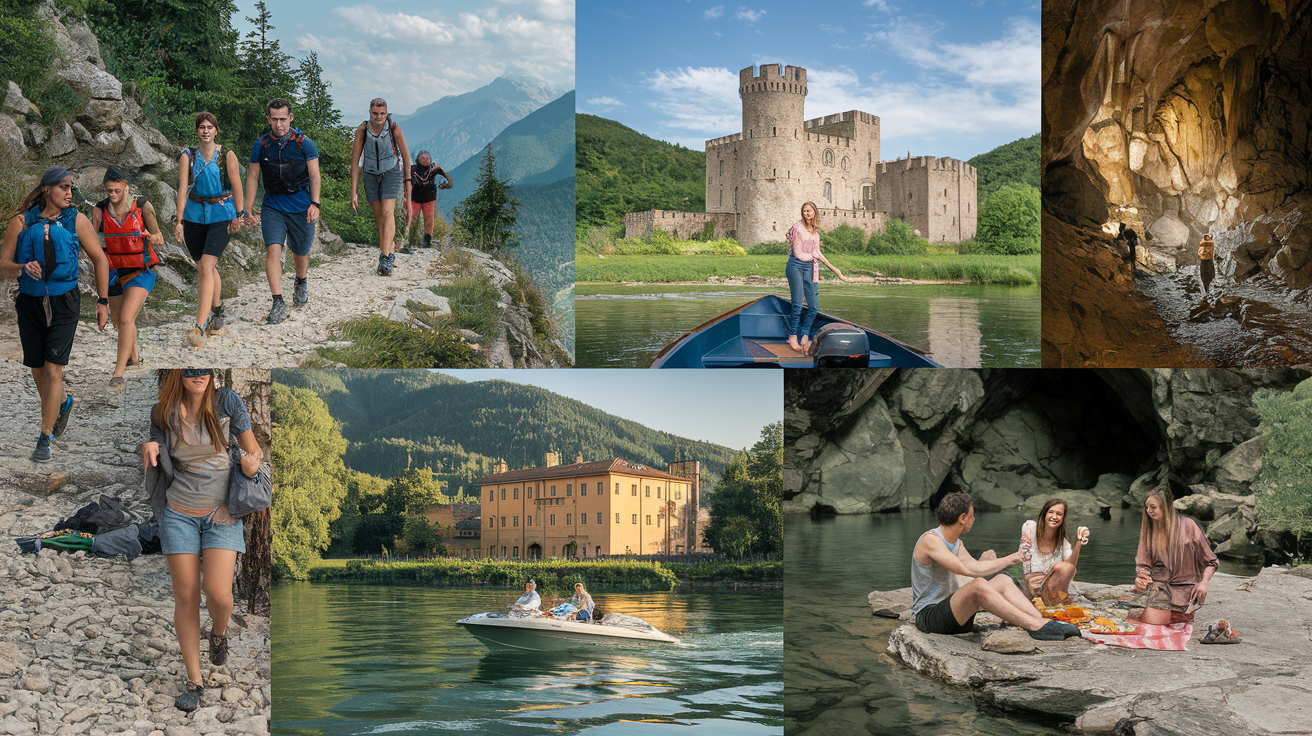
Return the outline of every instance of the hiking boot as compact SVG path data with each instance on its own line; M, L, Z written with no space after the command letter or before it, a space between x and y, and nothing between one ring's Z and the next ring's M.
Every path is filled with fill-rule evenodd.
M201 326L195 326L188 335L188 340L193 348L204 348L206 345L204 330Z
M207 335L214 335L224 328L225 324L225 319L224 306L220 305L212 310L208 320L206 331Z
M393 257L386 255L380 255L378 269L378 274L381 276L392 276L393 261Z
M52 458L52 453L51 446L53 435L39 434L37 445L30 458L34 462L42 463L49 462Z
M175 698L175 706L182 711L189 712L195 711L199 706L203 690L201 685L188 681L183 692Z
M308 300L308 277L304 279L297 278L295 284L293 300L295 304L305 304Z
M423 242L422 247L427 248L431 248L432 234L425 234L423 237Z
M1052 641L1061 641L1067 638L1080 636L1080 631L1078 627L1069 623L1054 620L1050 620L1042 627L1038 630L1029 632L1029 636L1037 640Z
M216 666L222 666L227 661L229 645L227 634L215 636L211 631L209 638L209 658L212 664Z
M115 376L110 379L109 384L109 388L112 390L122 390L125 386L125 378L121 376Z
M67 394L66 399L61 408L51 434L56 437L61 436L67 425L73 404L74 400L72 394Z
M272 305L267 318L267 324L274 325L278 324L286 320L288 316L288 312L285 304L282 299L275 299Z

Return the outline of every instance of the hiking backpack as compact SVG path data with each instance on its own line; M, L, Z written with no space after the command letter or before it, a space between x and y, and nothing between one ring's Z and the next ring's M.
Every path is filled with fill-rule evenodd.
M289 138L279 139L272 137L268 131L261 135L259 160L265 193L279 195L293 195L309 185L308 163L306 159L303 142L307 138L302 131L291 127L289 131ZM297 145L300 155L299 159L284 159L282 154L286 144L275 145L275 142L289 140ZM279 153L275 160L270 154L275 147Z
M77 208L72 206L63 209L57 217L50 219L41 216L42 205L36 205L25 214L23 231L19 234L14 259L16 263L23 264L39 260L42 264L42 275L40 279L31 278L25 270L21 271L18 278L20 292L32 296L42 297L62 295L77 287L79 271L79 245L76 229Z

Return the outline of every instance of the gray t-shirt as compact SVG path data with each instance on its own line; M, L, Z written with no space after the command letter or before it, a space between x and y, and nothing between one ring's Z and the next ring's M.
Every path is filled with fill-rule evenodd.
M231 460L226 450L215 450L205 423L182 420L175 415L171 418L178 431L171 439L169 450L175 469L173 481L167 491L168 503L185 509L202 510L214 508L226 503L231 469ZM239 396L229 389L223 388L215 392L216 412L225 431L233 436L251 428L248 414ZM163 444L166 439L164 431L152 422L151 440ZM227 446L229 438L223 437L221 443Z

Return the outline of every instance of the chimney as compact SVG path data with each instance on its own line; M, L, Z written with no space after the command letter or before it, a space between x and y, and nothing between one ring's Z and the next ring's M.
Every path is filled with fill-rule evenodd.
M545 456L545 467L554 467L560 465L559 454L555 452L548 452Z
M576 457L575 463L580 464L584 463L583 462L583 458L582 454L578 454Z
M508 472L508 467L504 459L498 459L493 469L494 474L499 474Z

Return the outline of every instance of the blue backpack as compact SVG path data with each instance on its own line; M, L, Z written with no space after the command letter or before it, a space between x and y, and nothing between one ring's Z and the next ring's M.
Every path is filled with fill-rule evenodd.
M21 264L39 260L42 264L42 277L34 280L23 270L18 279L20 292L36 297L59 296L77 287L79 274L79 245L76 229L77 208L71 206L63 210L56 218L48 219L41 216L41 205L36 205L26 213L24 230L19 234L15 255L15 262Z

